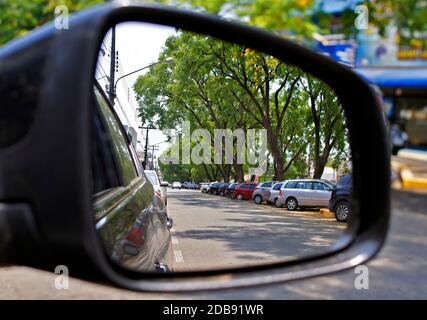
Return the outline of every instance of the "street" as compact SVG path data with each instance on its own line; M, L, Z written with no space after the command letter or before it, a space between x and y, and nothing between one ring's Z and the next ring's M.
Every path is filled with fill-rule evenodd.
M240 201L202 193L198 190L182 190L168 190L168 211L174 221L174 227L172 231L172 241L174 249L175 263L175 271L205 270L268 263L300 257L323 252L328 249L343 232L347 224L339 223L335 219L319 216L317 211L296 211L292 212L266 204L257 205L250 201Z
M200 293L161 294L155 293L141 293L122 289L106 284L93 283L74 278L70 279L68 290L56 290L54 284L56 275L52 272L42 271L33 268L9 266L0 269L0 299L412 299L427 299L427 235L425 231L427 227L427 197L421 193L400 191L393 194L392 215L390 232L385 246L377 257L368 263L370 284L368 290L357 290L354 286L355 274L353 269L330 275L287 283L251 288ZM176 227L180 224L178 220Z

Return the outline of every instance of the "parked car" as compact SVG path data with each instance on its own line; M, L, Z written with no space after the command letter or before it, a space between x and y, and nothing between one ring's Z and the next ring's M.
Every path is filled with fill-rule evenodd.
M228 187L229 185L230 187L230 183L224 183L220 184L220 185L218 189L218 193L220 196L224 196L225 192Z
M126 133L106 95L102 91L98 83L95 83L94 94L96 112L93 113L93 122L99 124L94 126L94 134L93 138L98 147L94 149L92 165L93 169L93 190L94 208L97 230L104 244L107 255L117 264L135 270L145 271L149 270L163 272L173 270L173 253L170 232L172 221L168 215L165 204L166 194L161 191L162 187L155 171L144 171L137 157L133 144L128 140ZM119 174L121 180L112 180L107 177L110 172ZM114 205L110 204L113 197ZM142 183L148 179L149 183ZM106 217L115 217L112 220Z
M235 189L240 183L233 183L231 184L225 189L224 196L228 198L232 198L232 195Z
M179 182L173 182L172 185L172 189L177 189L181 190L182 186L183 185Z
M218 194L218 190L221 183L219 182L214 182L210 184L208 191L209 194L217 195Z
M350 211L349 207L350 203L350 196L351 198L353 184L352 174L344 175L340 178L336 186L333 188L330 200L329 201L329 210L334 212L337 221L343 222L347 222L350 215Z
M281 187L277 204L280 207L284 205L289 210L295 210L299 207L328 207L331 196L331 193L334 186L330 183L319 179L298 179L296 180L289 180Z
M286 181L282 182L278 182L274 184L270 190L269 195L269 197L267 201L269 203L274 203L277 207L281 207L280 206L278 203L279 193L281 188Z
M167 192L166 188L168 185L168 183L164 181L160 182L160 181L156 172L157 171L151 170L144 170L145 175L150 182L153 186L155 192L162 200L165 205L167 205Z
M185 189L191 189L192 187L192 183L190 182L185 182L182 184L182 188Z
M239 200L247 200L251 199L253 193L257 185L257 183L254 183L251 182L247 183L243 183L237 186L234 191L231 197Z
M202 193L207 193L209 188L210 183L201 183L199 187Z
M276 183L276 181L271 181L267 182L264 182L257 185L252 195L252 199L256 204L260 204L268 201L270 193L270 188L271 190L272 185Z

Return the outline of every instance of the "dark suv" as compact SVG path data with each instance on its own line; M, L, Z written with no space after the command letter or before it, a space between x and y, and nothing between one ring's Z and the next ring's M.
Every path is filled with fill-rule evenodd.
M343 222L347 222L350 215L349 205L350 203L350 199L352 191L352 175L351 173L341 177L338 182L336 186L333 188L331 196L329 203L329 210L335 213L335 218L336 216L337 221Z

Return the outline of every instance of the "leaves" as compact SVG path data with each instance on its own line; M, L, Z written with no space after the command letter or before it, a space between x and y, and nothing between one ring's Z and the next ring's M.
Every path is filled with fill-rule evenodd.
M103 0L0 0L0 46L15 38L23 35L35 28L40 26L54 19L54 13L56 5L66 5L70 13L77 11L90 6L104 2Z
M341 150L345 146L340 142L344 139L343 118L338 100L331 90L323 83L307 75L297 68L279 61L273 57L243 47L187 32L179 32L174 36L170 37L159 57L159 61L168 58L174 59L172 64L158 64L152 67L147 74L139 77L134 88L140 105L139 112L144 122L156 120L156 125L161 128L179 128L185 121L189 121L193 129L204 128L213 136L215 129L243 130L245 133L249 128L265 129L267 133L268 147L273 163L273 174L278 181L285 176L288 170L298 171L300 175L305 173L306 167L307 145L316 143L315 154L316 164L322 172L331 153L341 154ZM209 164L211 172L218 171L226 182L239 168L231 170L228 164L217 166ZM316 104L314 113L310 102ZM244 164L246 172L250 167ZM233 153L234 161L237 153ZM214 158L214 152L210 156Z

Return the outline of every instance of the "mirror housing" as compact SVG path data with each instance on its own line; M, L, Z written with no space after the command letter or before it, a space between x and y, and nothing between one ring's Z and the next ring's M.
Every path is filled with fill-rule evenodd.
M129 5L115 2L86 10L71 17L69 30L56 30L52 24L35 31L3 47L0 52L0 63L9 66L0 72L0 81L18 71L21 65L30 65L34 57L25 53L37 49L43 63L38 64L40 80L34 90L36 96L34 117L29 132L12 146L0 148L0 170L3 174L0 183L0 199L6 203L26 206L23 225L17 222L21 216L13 216L14 211L2 206L0 225L12 227L2 247L27 247L4 262L20 263L53 271L56 265L64 264L68 266L72 275L92 280L103 279L129 289L153 291L205 290L259 285L311 277L350 268L362 263L373 257L383 244L388 229L390 206L390 168L388 142L382 111L371 88L351 70L326 57L271 33L223 20L216 17L159 6ZM94 224L90 183L91 171L91 116L93 101L93 78L99 46L105 34L112 25L127 21L140 21L166 25L204 34L246 46L274 56L298 67L324 81L337 93L345 110L353 159L354 195L358 200L357 221L351 224L345 235L330 253L306 258L295 262L286 262L240 269L174 274L149 274L145 277L112 264L105 255ZM2 101L13 101L8 87L0 87ZM34 69L27 69L25 74L29 76ZM375 185L370 182L373 176L376 180ZM27 83L21 83L22 90Z

